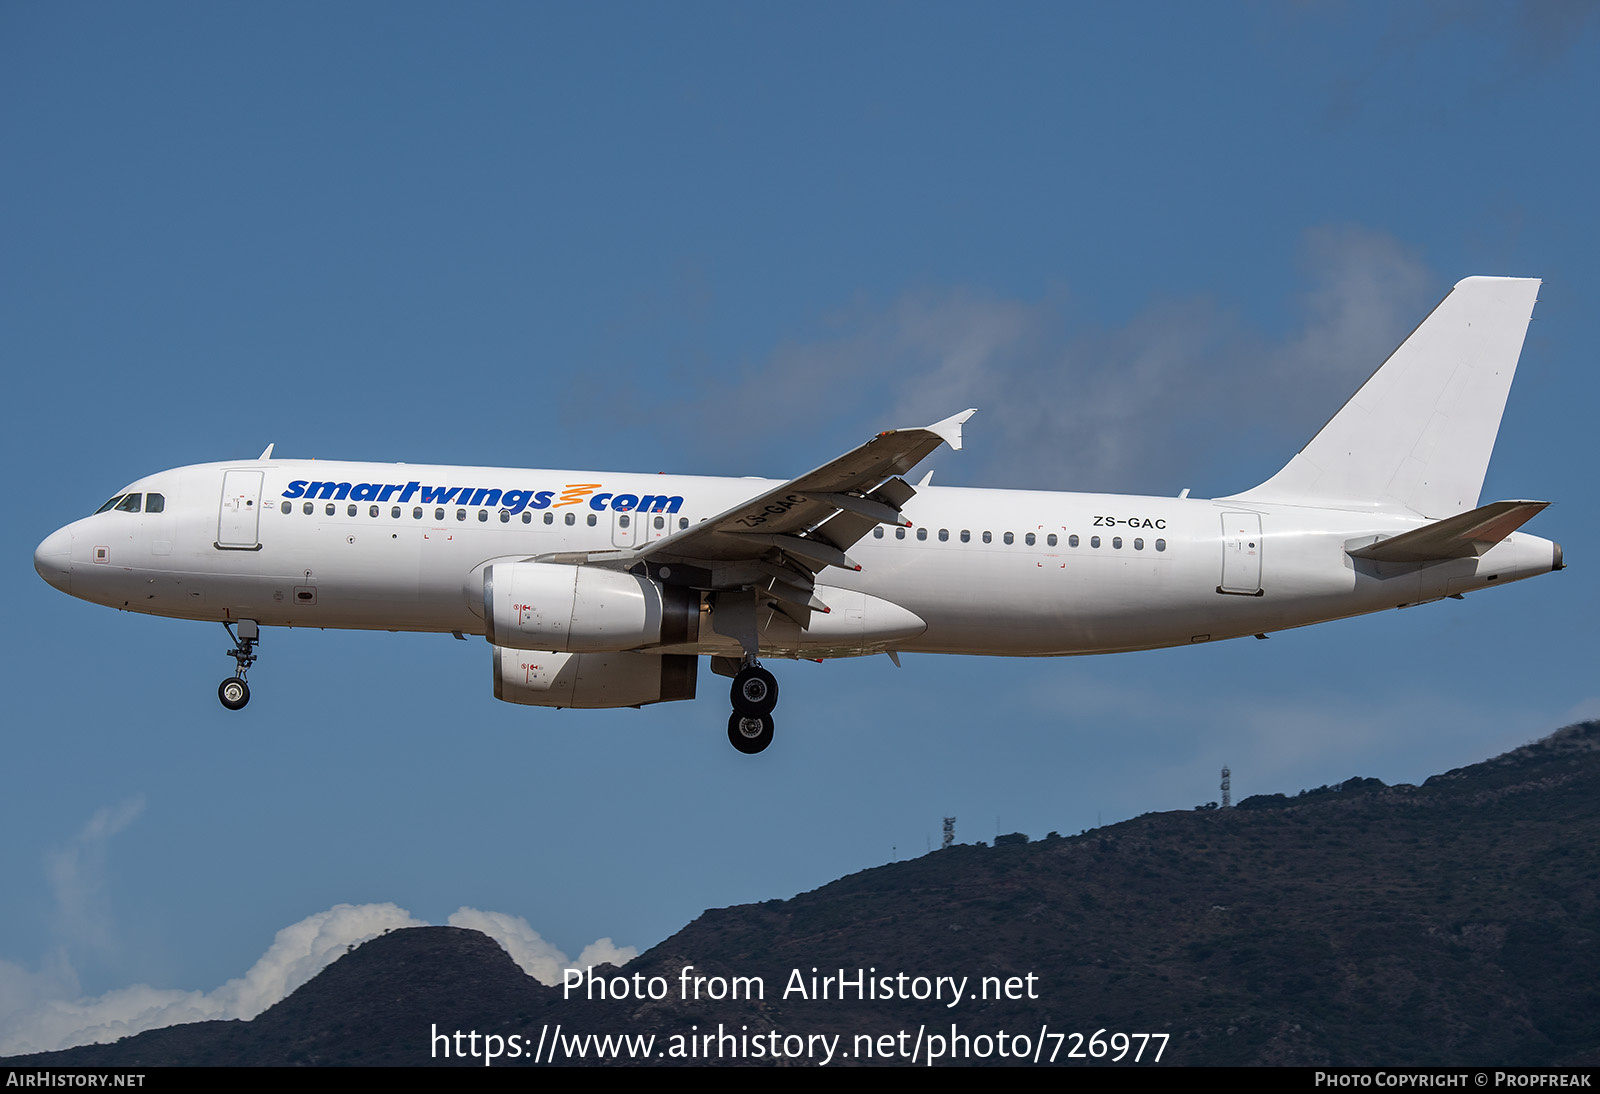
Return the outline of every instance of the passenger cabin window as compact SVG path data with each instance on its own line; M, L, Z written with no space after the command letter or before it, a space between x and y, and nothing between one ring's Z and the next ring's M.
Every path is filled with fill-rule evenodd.
M597 518L595 514L592 513L587 516L587 526L594 527L597 523Z
M1068 542L1069 546L1075 548L1080 545L1080 539L1078 535L1073 534L1068 537Z
M543 522L547 525L553 524L554 520L554 513L546 512L543 518Z
M1058 545L1058 538L1056 534L1052 533L1047 535L1047 546L1054 547Z
M1090 540L1090 546L1093 548L1099 548L1101 545L1101 540L1099 536L1093 536Z
M400 519L402 515L402 510L400 506L393 506L391 509L391 519ZM377 516L376 507L375 505L373 515Z
M481 522L487 522L488 518L488 513L486 509L480 509L478 513L478 520Z
M1003 542L1007 545L1012 545L1014 542L1014 534L1008 531L1003 534Z
M303 503L303 513L306 515L311 515L314 511L314 505L308 501Z
M964 529L961 530L959 538L962 543L966 543L970 542L971 536L970 530Z
M982 542L988 544L992 542L992 534L988 531L984 531L982 534Z
M884 531L882 525L873 528L873 534L874 538L880 539L884 538Z
M687 529L688 525L689 525L688 518L684 517L680 517L679 524L679 530Z
M510 513L506 510L501 510L499 516L501 523L509 523L510 519Z
M1155 542L1155 549L1159 552L1165 552L1167 545L1165 539L1157 539Z
M1036 537L1034 533L1027 533L1025 536L1025 545L1032 546L1036 544Z
M949 538L949 531L946 529L940 529L938 535L939 542L947 542Z
M164 512L164 495L157 493L150 493L146 495L145 509L146 513L159 513Z
M141 511L142 494L131 493L124 496L120 502L115 506L115 511L137 513Z
M369 508L369 517L376 518L379 516L380 512L379 506L375 505L371 505ZM393 515L397 516L400 514L397 507Z
M1112 548L1120 550L1123 546L1123 538L1119 536L1117 537L1113 537L1112 542Z
M567 526L573 526L576 522L575 513L569 512L565 516L564 521Z
M1143 551L1145 545L1142 538L1135 538L1133 542L1133 546L1135 550Z
M665 528L665 518L661 516L656 516L654 519L654 529L661 530Z
M466 517L466 511L464 508L457 511L456 518L459 521L465 521Z
M626 529L630 527L630 517L625 513L619 514L618 521L619 528Z
M531 524L532 520L532 516L531 512L523 511L521 518L523 524Z
M347 508L347 515L354 518L357 514L357 506L351 503Z
M334 516L336 512L335 504L329 503L325 507L325 515L330 516Z
M927 528L923 527L916 530L916 536L919 541L925 541L927 538L928 532Z
M103 513L112 509L121 501L124 495L117 495L110 499L94 512L96 515Z
M897 527L895 530L895 538L902 541L905 537L905 528L901 527Z
M441 507L435 508L434 519L437 522L442 522L445 518L445 510Z
M292 511L292 503L288 501L281 502L281 512L284 514L290 514Z

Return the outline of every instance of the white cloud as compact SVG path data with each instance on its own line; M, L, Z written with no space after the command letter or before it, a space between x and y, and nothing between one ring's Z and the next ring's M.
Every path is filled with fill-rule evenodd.
M390 930L427 925L392 903L359 905L340 904L327 911L317 913L279 931L269 949L242 978L231 980L211 994L227 1009L227 1017L252 1018L314 977L326 966L353 947Z
M617 947L610 937L604 937L586 946L580 953L573 967L586 967L592 965L609 964L621 966L638 956L637 948L629 946Z
M392 903L357 905L341 904L280 930L266 952L245 974L209 992L162 989L140 984L89 997L78 997L78 980L62 955L37 972L0 960L0 1056L49 1051L85 1044L108 1042L143 1031L187 1022L253 1018L297 989L350 949L389 930L427 925ZM462 907L448 919L451 925L480 930L496 939L528 974L548 984L556 984L569 960L520 917ZM578 966L609 961L618 965L638 955L636 949L616 946L606 937L585 948L578 958ZM118 814L96 815L89 828L111 832Z
M0 962L0 1055L47 1051L83 1044L106 1042L146 1030L175 1024L216 1019L250 1019L291 993L351 947L391 929L425 925L393 904L340 905L280 930L271 946L242 978L233 979L209 993L155 988L141 984L90 997L76 998L76 978L65 968L35 974L10 963Z
M462 907L447 919L450 925L479 931L495 939L527 974L547 985L556 986L562 982L562 969L605 963L621 965L637 956L639 951L632 947L616 947L608 936L592 943L583 950L575 963L531 927L525 919L503 913L488 912Z
M130 825L142 812L145 804L142 796L136 796L117 805L100 808L66 846L55 849L47 856L46 869L56 908L55 929L62 938L75 945L102 948L110 944L110 914L103 895L105 863L110 839Z
M1175 300L1153 300L1119 326L1107 326L1083 319L1070 292L1057 286L1034 300L1010 299L967 288L911 291L884 307L860 305L827 322L828 332L811 341L781 346L721 398L693 410L705 418L703 434L747 450L791 450L821 427L849 437L888 427L926 424L973 405L983 412L968 430L969 450L959 457L962 481L1075 490L1173 492L1184 485L1221 494L1246 489L1256 481L1221 481L1244 444L1264 449L1263 479L1276 470L1385 358L1447 287L1390 236L1357 227L1326 227L1307 232L1299 249L1306 287L1291 300L1298 320L1288 332L1269 334L1243 321L1227 298L1202 294Z

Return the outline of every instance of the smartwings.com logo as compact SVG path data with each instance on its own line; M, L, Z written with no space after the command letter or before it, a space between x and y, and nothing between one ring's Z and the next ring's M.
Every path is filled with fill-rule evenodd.
M287 499L389 502L400 504L449 505L503 509L514 515L526 509L542 510L587 502L590 509L598 511L678 513L684 500L681 496L618 494L598 491L603 484L569 484L559 491L460 487L425 486L416 481L400 484L333 482L294 480L280 495Z

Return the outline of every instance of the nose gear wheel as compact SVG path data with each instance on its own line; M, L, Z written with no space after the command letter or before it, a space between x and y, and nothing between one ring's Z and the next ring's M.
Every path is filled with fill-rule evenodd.
M248 703L250 695L246 679L249 668L257 658L254 651L259 639L259 629L254 620L240 620L237 634L232 623L224 622L224 626L236 645L226 653L236 660L236 674L222 682L218 688L218 697L223 706L230 710L239 710Z

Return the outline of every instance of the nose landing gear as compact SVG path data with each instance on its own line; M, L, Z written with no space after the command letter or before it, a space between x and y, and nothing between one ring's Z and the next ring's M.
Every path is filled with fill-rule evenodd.
M235 648L228 650L227 654L235 658L237 667L235 676L226 679L219 685L218 696L223 706L230 710L239 710L249 702L249 690L246 679L249 667L257 659L254 650L259 638L258 624L253 620L240 620L237 635L232 624L224 622L224 626L235 643Z
M772 741L774 734L774 722L772 716L778 697L778 686L775 676L750 658L735 676L731 689L731 700L733 708L728 727L729 741L739 751L746 754L755 754L764 750Z

